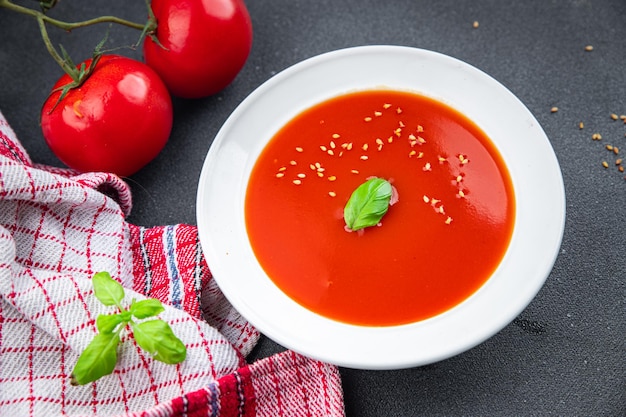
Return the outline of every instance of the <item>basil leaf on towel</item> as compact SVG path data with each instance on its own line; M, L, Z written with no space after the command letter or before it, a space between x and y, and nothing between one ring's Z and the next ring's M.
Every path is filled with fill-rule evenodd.
M112 278L108 272L98 272L92 278L95 296L97 297L100 302L107 306L119 306L124 297L124 290L121 284L120 284Z
M156 360L169 364L174 364L182 362L186 356L186 349L184 344L174 334L169 324L162 320L156 319L136 324L132 326L135 340L140 347L151 355Z
M157 315L165 310L160 301L156 299L145 299L147 300L133 301L130 306L130 311L135 318L142 319L152 317Z
M72 385L83 385L98 379L113 372L117 361L117 348L120 342L120 338L118 333L99 333L93 339L80 356L72 372L70 381Z
M130 325L137 345L147 352L156 360L169 364L176 364L182 362L186 357L186 347L182 341L176 337L169 324L161 319L156 319L140 322L135 321L158 315L166 309L158 299L133 300L128 308L124 308L121 304L125 295L124 288L106 272L97 272L92 279L95 297L106 306L114 306L119 309L119 313L107 314L99 314L95 321L98 332L79 357L71 373L70 380L71 385L83 385L94 381L114 371L118 356L117 349L121 342L121 333Z

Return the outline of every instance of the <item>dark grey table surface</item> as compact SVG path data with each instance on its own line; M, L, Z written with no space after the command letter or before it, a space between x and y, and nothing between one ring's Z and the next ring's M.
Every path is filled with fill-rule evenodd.
M396 371L364 371L341 368L347 416L626 416L626 178L614 166L615 156L604 148L608 143L622 148L620 155L626 155L626 124L610 119L610 113L626 114L626 0L477 0L471 1L381 0L247 0L254 27L254 45L246 66L232 85L214 97L197 100L175 100L175 125L169 142L159 157L129 180L135 201L129 222L146 226L196 222L195 207L197 183L203 160L218 129L237 105L253 90L276 73L310 56L345 47L370 44L391 44L412 46L444 53L474 65L500 81L524 102L546 131L561 165L567 196L566 227L562 247L553 270L539 294L517 319L490 339L467 352L432 365ZM43 48L35 20L0 9L0 108L36 163L61 165L43 142L38 122L40 106L61 72ZM60 1L53 15L68 20L78 20L103 14L112 14L142 22L146 11L143 0ZM54 41L63 43L76 61L86 58L107 29L103 26L66 33L52 29ZM129 45L136 39L138 32L114 26L110 32L109 45ZM250 361L279 351L283 348L263 336ZM118 53L140 58L140 52L122 48ZM592 141L592 133L601 133L602 141ZM585 51L585 45L593 45L593 52ZM601 167L604 160L609 161L609 169Z

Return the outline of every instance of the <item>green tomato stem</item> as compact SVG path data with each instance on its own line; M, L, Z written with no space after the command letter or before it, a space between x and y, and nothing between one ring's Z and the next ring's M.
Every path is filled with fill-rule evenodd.
M33 17L37 20L42 38L46 48L52 57L71 78L74 82L74 86L80 85L90 74L93 68L89 68L87 73L83 74L77 69L69 59L61 56L52 44L47 29L46 24L50 24L66 31L70 31L76 29L102 23L115 23L142 31L139 39L134 47L137 47L142 41L146 34L153 33L156 29L156 20L150 6L150 1L146 0L146 4L148 9L149 19L145 24L140 24L113 16L101 16L96 18L75 22L66 22L49 17L44 12L15 4L10 0L0 0L0 7ZM96 56L94 56L93 67L97 61ZM96 55L102 54L98 49ZM49 6L52 7L56 1Z
M79 82L79 72L75 67L71 65L64 59L61 56L58 52L54 47L49 37L44 19L39 16L38 15L37 20L43 41L45 46L49 53L52 57L75 82Z
M0 6L23 14L29 15L35 18L40 18L47 23L51 24L66 31L70 31L74 29L85 27L101 23L113 23L122 25L143 31L147 24L141 24L113 16L102 16L95 18L77 22L65 22L50 17L44 14L43 12L19 5L14 3L9 0L0 0Z

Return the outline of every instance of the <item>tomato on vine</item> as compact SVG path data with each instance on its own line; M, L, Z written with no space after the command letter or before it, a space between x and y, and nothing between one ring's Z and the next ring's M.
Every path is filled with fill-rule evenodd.
M157 24L157 30L145 40L143 49L145 62L159 74L173 95L185 98L198 98L212 95L222 90L232 82L243 67L250 53L253 38L251 19L243 0L153 0L151 5Z
M111 172L121 176L130 176L156 157L165 145L169 137L173 122L173 111L171 97L166 87L154 70L139 61L116 55L102 55L87 78L80 86L62 91L63 87L72 83L72 79L67 73L59 79L44 104L41 113L41 125L45 140L56 156L69 167L82 172L95 171ZM82 64L88 69L92 62L91 58Z

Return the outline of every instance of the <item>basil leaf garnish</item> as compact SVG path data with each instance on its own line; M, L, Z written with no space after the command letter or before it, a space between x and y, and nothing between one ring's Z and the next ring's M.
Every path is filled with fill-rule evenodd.
M358 187L352 194L344 209L344 218L346 225L350 230L355 231L368 227L377 225L388 210L393 191L392 185L387 181L383 179L374 177L369 179Z

